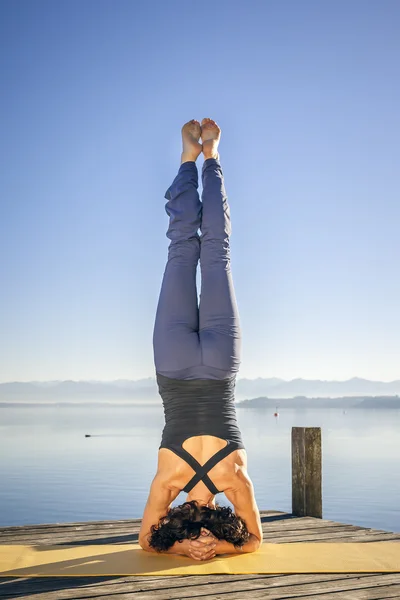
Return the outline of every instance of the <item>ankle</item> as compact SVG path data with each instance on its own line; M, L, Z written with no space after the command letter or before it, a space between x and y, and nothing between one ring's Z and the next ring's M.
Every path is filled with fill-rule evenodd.
M212 158L218 161L219 161L220 157L219 158L219 153L214 151L215 152L207 152L203 153L204 155L204 160L206 160Z
M182 164L186 162L196 162L198 155L186 153L182 152L181 157L181 164Z

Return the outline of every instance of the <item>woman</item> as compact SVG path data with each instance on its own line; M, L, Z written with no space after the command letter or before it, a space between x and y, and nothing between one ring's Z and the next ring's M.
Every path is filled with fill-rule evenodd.
M183 149L179 172L164 197L168 200L165 209L170 218L167 236L171 241L157 309L153 336L154 356L158 387L164 405L165 423L158 455L158 469L152 483L142 520L139 541L140 546L147 551L183 554L198 560L206 560L219 554L257 551L262 542L262 528L252 482L247 472L247 456L237 422L234 401L235 382L240 363L241 331L230 265L230 214L218 150L221 130L213 120L206 118L200 123L194 119L182 127ZM199 198L196 160L202 151L205 159L202 170L202 203ZM199 258L202 281L199 308L197 304L196 274ZM234 508L216 505L215 495L223 492ZM171 504L182 490L188 493L185 504L171 508Z

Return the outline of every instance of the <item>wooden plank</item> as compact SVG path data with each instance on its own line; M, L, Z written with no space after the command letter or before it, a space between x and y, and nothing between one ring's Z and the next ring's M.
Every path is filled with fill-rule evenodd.
M400 539L400 534L392 534L387 532L383 532L366 530L354 530L348 528L337 531L331 528L323 529L318 530L284 531L263 532L263 540L269 543L283 543L309 541L325 541L330 540L339 541L343 540L344 542L350 538L362 541L368 540L393 540ZM128 534L100 536L95 534L88 536L82 536L78 531L76 535L71 534L67 536L60 535L40 535L21 537L16 540L7 536L1 536L1 544L53 545L61 545L120 544L131 544L138 543L138 534Z
M134 532L129 529L123 530L89 531L91 532L79 531L70 531L66 533L49 532L22 533L17 536L8 534L0 536L3 543L29 543L45 539L60 540L64 543L68 541L89 540L99 539L99 543L115 543L123 543L124 541L128 543L138 539L138 531ZM368 531L370 530L359 529L348 526L334 527L329 526L325 527L298 528L288 529L284 528L280 529L276 528L273 529L263 528L264 535L296 535L301 536L303 532L311 533L315 533L319 532L324 533L330 532L334 535L338 534L342 531ZM117 542L117 538L122 541Z
M325 599L327 593L332 592L336 593L344 591L352 593L346 597L352 600L356 597L355 589L365 594L358 597L371 598L371 591L376 592L377 588L381 594L374 597L379 598L385 597L386 591L392 589L394 585L400 590L400 586L394 583L387 586L381 586L379 581L373 582L358 581L353 579L344 581L309 583L311 584L280 586L270 582L256 581L237 581L233 584L229 582L219 584L188 586L171 589L157 590L147 588L134 594L118 591L118 600L132 597L136 600L149 600L150 597L159 600L183 600L190 599L194 596L198 598L205 597L209 600L244 600L244 598L259 599L270 599L295 598L312 594L317 594L320 600L321 596ZM62 596L58 596L57 600L65 600ZM113 593L109 591L108 598Z
M0 528L0 536L5 538L18 540L31 535L41 534L54 535L61 533L65 535L74 534L79 531L82 535L93 534L103 535L111 533L113 534L138 533L140 529L140 523L123 523L117 522L97 525L90 522L66 528L55 525L52 528L48 526L43 527L37 526L33 527L27 526L20 528ZM345 527L351 527L359 529L367 529L364 527L340 523L324 519L319 519L311 517L298 517L287 520L265 521L261 518L263 530L291 530L296 531L304 529L326 527L338 528Z
M395 540L400 539L400 533L393 533L377 530L361 528L357 526L343 525L323 527L324 521L320 521L321 526L317 527L288 529L273 529L263 528L263 540L272 543L282 543L307 541L348 540L350 537L353 542L356 538L361 541L386 540ZM132 533L128 531L112 532L108 529L107 533L95 532L88 533L80 531L70 532L66 535L49 533L43 534L10 536L6 535L1 536L1 544L48 544L52 545L63 544L78 544L82 545L95 544L130 544L138 542L138 533Z
M396 574L329 574L309 575L231 575L227 576L215 575L188 576L155 578L150 576L146 580L130 577L116 578L112 581L92 581L96 578L52 578L22 582L16 587L17 582L13 582L13 588L9 587L6 593L15 598L28 592L37 594L41 593L41 600L65 600L73 598L109 598L115 595L119 600L129 593L134 600L155 598L161 600L166 598L180 600L184 598L205 597L210 600L219 598L230 600L247 598L286 598L308 596L314 594L325 599L331 592L337 594L342 592L348 595L342 598L358 598L348 592L363 594L379 591L385 591L379 596L358 595L359 598L381 598L397 596L387 596L388 590L400 587L400 577Z
M91 526L112 525L118 523L124 524L137 523L141 523L141 518L136 519L118 520L89 521L91 522L76 522L44 524L32 524L13 526L9 526L0 528L0 532L10 530L15 531L24 529L29 528L38 528L42 529L47 528L53 528L56 526L60 528L66 528L78 526Z
M285 543L318 542L341 541L345 542L354 541L364 542L369 541L395 541L400 540L400 534L365 531L353 531L349 530L336 534L330 531L322 532L313 531L301 533L281 533L275 532L270 534L266 533L263 534L263 541L270 543ZM11 539L1 538L1 544L8 544L45 545L89 545L112 544L133 544L138 543L137 534L135 536L107 537L108 538L92 536L84 539L79 536L75 538L70 536L66 537L60 536L37 536L16 542Z
M334 600L339 598L351 600L356 599L369 599L396 598L400 588L400 579L387 573L387 576L375 575L363 578L352 576L346 577L331 576L329 580L322 576L313 581L309 580L296 581L288 576L275 576L274 578L241 576L239 578L231 575L228 581L216 580L217 576L201 576L202 581L195 581L192 577L182 578L174 577L165 582L151 580L147 582L127 581L126 577L115 583L91 585L83 588L83 582L71 581L71 589L60 586L60 580L54 581L55 589L36 588L35 594L40 593L40 600L60 600L94 598L98 599L115 597L119 599L124 598L132 598L136 600L149 600L153 597L157 600L180 600L196 597L212 600L242 600L247 597L256 599L263 598L277 599L302 597L323 599L330 598ZM17 598L17 589L9 589L9 597ZM26 593L20 587L20 594Z
M323 600L388 600L389 598L400 599L400 585L380 586L371 589L355 590L343 592L336 592L325 594L323 596ZM317 594L311 596L307 595L307 600L321 600L321 595L317 593Z

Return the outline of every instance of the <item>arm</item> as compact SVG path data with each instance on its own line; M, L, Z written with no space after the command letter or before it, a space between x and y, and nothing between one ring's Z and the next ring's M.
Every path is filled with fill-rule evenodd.
M240 548L235 547L232 543L228 542L225 540L218 540L216 544L215 551L215 555L222 554L238 554L255 552L261 545L259 539L252 535L251 535L250 539Z
M233 553L254 552L262 545L263 537L262 526L259 511L254 494L254 488L251 480L247 473L246 469L242 468L239 472L240 478L237 487L224 490L226 498L233 504L235 514L243 519L250 534L250 540L243 545L241 550L234 547L234 545L223 540L219 540L216 548L217 554L224 553Z
M171 554L182 555L186 555L186 545L182 542L185 542L189 540L184 540L181 542L176 541L168 550L164 550L160 553L164 554L168 553ZM150 552L158 552L154 549L147 545L146 547L141 546L143 550Z
M144 511L142 519L138 542L143 550L151 552L157 552L148 545L148 539L151 534L151 526L158 524L160 518L166 515L172 502L179 494L179 490L173 490L169 488L167 483L163 477L161 477L158 471L152 482L147 502ZM176 542L169 550L164 552L182 554L182 544Z

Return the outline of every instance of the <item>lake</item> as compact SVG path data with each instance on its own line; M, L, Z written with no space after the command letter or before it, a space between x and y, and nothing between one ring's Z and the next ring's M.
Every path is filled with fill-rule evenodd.
M156 472L157 454L165 421L161 402L159 406L128 405L124 406L94 405L0 407L0 526L141 518L151 482ZM273 410L256 408L237 408L237 414L248 456L248 470L253 482L259 510L291 511L291 427L322 427L323 493L323 518L350 524L396 532L400 532L400 410L373 410L351 409L344 413L342 409L281 410L278 418L273 416ZM215 497L220 504L232 506L222 493ZM183 491L173 503L174 507L187 499ZM85 433L94 436L85 439Z

